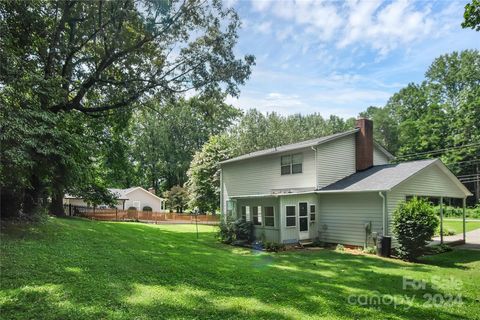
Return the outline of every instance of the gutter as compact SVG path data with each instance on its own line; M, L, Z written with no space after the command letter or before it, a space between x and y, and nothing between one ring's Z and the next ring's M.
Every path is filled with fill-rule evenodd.
M384 195L385 194L381 191L380 190L379 195L382 199L382 233L384 237L386 234L386 194Z

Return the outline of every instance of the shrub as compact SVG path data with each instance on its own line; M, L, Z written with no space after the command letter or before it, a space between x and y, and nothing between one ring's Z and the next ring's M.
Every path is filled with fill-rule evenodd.
M253 223L250 221L245 221L241 219L234 221L234 230L236 238L236 240L242 240L246 241L250 243L254 240L253 229Z
M230 244L235 240L235 234L233 225L233 221L221 219L219 226L218 237L221 241L225 243Z
M128 208L128 211L137 211L137 208L132 206Z
M367 247L363 249L363 252L369 254L376 254L377 250L376 247Z
M275 252L284 251L286 247L285 246L285 245L281 243L266 242L265 241L264 246L265 251L270 252Z
M144 206L143 209L143 211L151 211L149 212L153 211L151 207L149 206Z
M218 236L222 242L231 244L236 241L244 241L250 243L253 241L253 223L249 221L244 221L240 219L235 221L229 220L223 220L223 218L219 225L219 229Z
M337 244L336 249L334 250L339 251L345 251L345 247L341 244Z
M433 236L438 225L438 219L435 214L434 210L430 203L423 199L414 197L410 201L402 203L399 206L394 212L393 217L393 232L397 239L399 245L398 249L398 253L401 258L409 261L413 261L425 252L425 248L428 242Z

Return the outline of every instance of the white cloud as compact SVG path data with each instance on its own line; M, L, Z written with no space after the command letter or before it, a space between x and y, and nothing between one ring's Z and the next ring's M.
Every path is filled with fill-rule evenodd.
M259 11L266 11L270 6L273 1L271 0L252 0L252 5L254 10Z
M270 21L266 21L261 23L256 26L255 25L255 30L260 33L264 34L268 34L271 33L272 26L272 22Z
M306 0L298 1L293 0L275 1L266 1L252 0L252 5L255 10L270 14L280 19L292 22L299 28L298 32L303 34L307 33L310 40L335 43L340 49L348 46L365 45L374 49L383 56L392 50L401 46L404 47L427 36L440 36L439 32L446 28L432 13L430 3L415 3L410 0L396 0L386 3L379 0L369 0L365 1L351 0L343 4L338 2ZM293 27L291 26L277 32L276 35L279 40L283 41L293 34ZM454 10L458 9L459 4L452 4L446 12L435 14L444 18Z

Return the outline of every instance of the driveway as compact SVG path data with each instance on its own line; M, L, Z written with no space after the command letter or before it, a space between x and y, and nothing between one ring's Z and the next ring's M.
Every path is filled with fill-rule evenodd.
M480 250L480 229L475 229L477 230L473 230L466 233L466 243L461 245L455 246L457 247L455 248ZM454 242L463 239L463 235L462 233L451 236L445 236L443 237L444 243ZM433 240L431 244L440 244L440 237L436 237L431 240Z

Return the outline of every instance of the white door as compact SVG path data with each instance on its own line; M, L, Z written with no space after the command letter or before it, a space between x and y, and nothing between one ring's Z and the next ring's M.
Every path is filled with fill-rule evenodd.
M309 233L309 222L308 207L308 203L304 202L300 202L302 203L299 203L299 239L301 240L308 239L310 238Z

